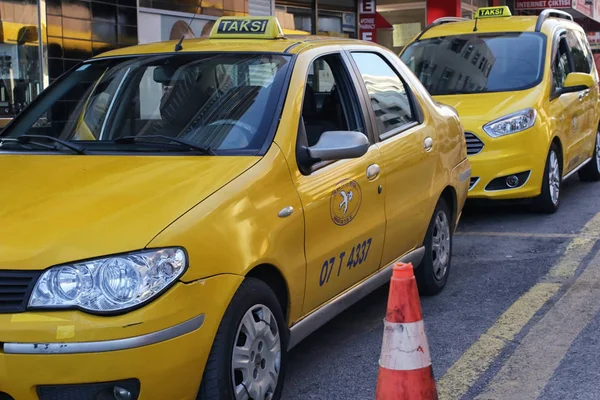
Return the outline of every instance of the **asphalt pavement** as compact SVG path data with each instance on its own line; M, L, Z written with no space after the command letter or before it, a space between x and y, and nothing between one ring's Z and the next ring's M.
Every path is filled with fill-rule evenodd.
M582 183L572 177L563 185L561 209L554 215L533 214L525 205L491 203L467 206L455 237L451 274L445 290L438 296L421 298L426 329L440 399L583 399L600 399L600 242L600 183ZM314 333L293 349L290 355L283 398L287 400L374 399L388 288L384 286L355 305Z

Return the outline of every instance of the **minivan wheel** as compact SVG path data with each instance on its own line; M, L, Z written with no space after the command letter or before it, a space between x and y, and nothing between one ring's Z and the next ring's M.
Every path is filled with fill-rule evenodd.
M440 198L437 204L428 228L424 242L425 254L421 264L415 269L415 275L420 293L423 295L434 295L440 293L445 286L448 278L451 264L452 252L452 215L446 202L443 198Z
M581 181L591 182L600 180L600 128L596 134L593 156L591 160L578 172L579 177Z
M276 296L269 286L262 281L254 278L246 278L237 290L226 311L217 332L205 369L197 399L202 400L220 399L225 400L277 400L281 398L286 364L286 352L288 340L288 331L285 325L283 313Z
M534 210L545 213L552 213L556 212L560 204L560 194L562 186L562 173L561 162L556 144L552 144L548 154L544 171L542 184L541 193L534 201L533 206Z

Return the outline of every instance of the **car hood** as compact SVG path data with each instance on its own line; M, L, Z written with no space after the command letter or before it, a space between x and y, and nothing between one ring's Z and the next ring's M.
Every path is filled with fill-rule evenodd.
M509 92L466 94L450 95L438 95L433 97L437 102L454 107L458 113L461 120L466 129L475 129L474 125L481 126L489 122L514 112L528 108L536 108L540 97L540 92L538 88L534 88L529 90Z
M0 164L0 269L37 270L61 263L144 248L159 232L187 211L249 168L258 161L258 157L162 156L77 156L47 155L0 155Z

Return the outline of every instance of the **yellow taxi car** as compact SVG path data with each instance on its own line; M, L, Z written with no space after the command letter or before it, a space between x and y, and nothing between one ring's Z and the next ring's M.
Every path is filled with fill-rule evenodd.
M0 134L0 238L0 398L17 400L70 398L85 399L280 399L288 349L351 304L390 279L392 263L402 260L415 263L422 292L434 295L445 286L451 264L452 235L467 195L470 173L461 123L450 107L437 105L397 56L384 48L353 40L284 36L275 18L226 18L217 21L209 38L145 45L114 51L80 64L57 80Z
M591 51L584 31L566 12L548 9L537 16L511 16L508 7L479 8L475 20L444 18L435 21L415 38L401 53L401 58L416 75L437 101L452 106L457 110L466 131L465 136L473 169L469 198L502 199L530 198L535 208L544 212L555 212L560 205L561 182L578 171L581 180L594 181L600 180L600 152L598 76Z

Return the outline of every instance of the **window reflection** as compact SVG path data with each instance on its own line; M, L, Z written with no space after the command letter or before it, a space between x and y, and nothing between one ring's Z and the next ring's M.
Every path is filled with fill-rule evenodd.
M37 1L32 4L24 4L20 2L0 1L0 117L11 117L22 110L41 90L39 50L38 12Z

